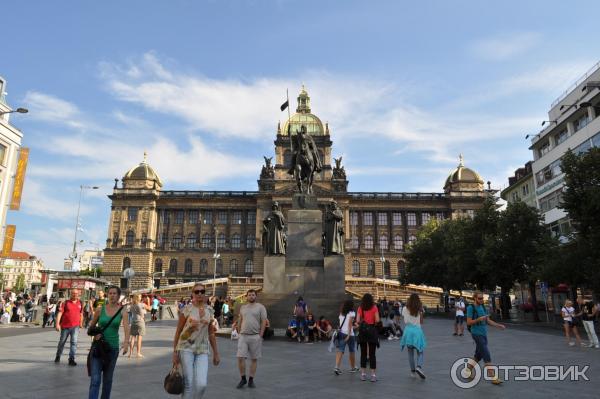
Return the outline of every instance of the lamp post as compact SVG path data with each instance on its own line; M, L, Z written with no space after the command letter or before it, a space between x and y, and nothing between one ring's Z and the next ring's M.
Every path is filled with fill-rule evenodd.
M97 186L88 186L80 185L80 194L78 204L76 220L75 227L74 238L73 249L71 254L72 264L72 268L77 256L77 235L79 227L80 208L81 206L83 191L84 189L88 189L95 190L100 188Z
M220 254L218 252L218 231L216 225L214 229L215 233L215 252L213 255L214 260L213 281L213 296L216 296L216 272L218 259L220 258Z
M381 255L380 259L382 263L383 284L384 292L384 299L386 296L386 281L385 262L386 260L383 253L383 249L381 246Z
M159 272L154 272L152 275L152 285L151 294L154 291L155 287L155 276L157 275L161 275L163 277L165 276L165 272L164 270Z
M3 114L17 113L21 113L23 114L28 113L28 109L20 107L15 110L7 111L0 111L0 116L5 115Z

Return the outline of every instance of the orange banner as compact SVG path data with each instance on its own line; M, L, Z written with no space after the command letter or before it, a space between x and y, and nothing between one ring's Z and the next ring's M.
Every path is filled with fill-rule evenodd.
M20 206L24 182L29 153L29 148L22 147L20 150L19 155L15 177L12 199L11 198L10 210L19 210Z
M16 232L16 225L6 225L5 233L1 256L4 257L9 257L12 251L13 247L14 239Z

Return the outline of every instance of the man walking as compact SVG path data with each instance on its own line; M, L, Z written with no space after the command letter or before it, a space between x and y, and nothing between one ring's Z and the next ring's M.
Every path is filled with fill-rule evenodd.
M256 302L257 294L254 289L247 290L247 303L241 306L239 311L238 322L234 324L233 329L239 332L238 346L237 350L238 366L241 378L237 386L238 389L243 388L247 383L249 388L255 388L254 379L257 367L257 360L261 357L262 351L262 342L267 322L267 315L266 308L261 304ZM248 381L246 378L246 361L247 357L251 359L250 371Z
M490 319L483 304L484 300L483 294L480 292L474 292L474 299L475 303L470 305L467 310L467 326L469 326L472 337L476 345L476 350L474 356L474 360L478 363L483 358L485 371L487 368L488 376L494 371L488 367L491 365L491 355L488 348L487 333L487 324L498 328L502 330L506 328L503 324L497 323ZM493 385L498 385L503 382L496 376L492 381ZM472 370L473 366L468 366L471 371L471 377L474 374Z
M458 298L455 304L455 312L456 310L455 319L454 331L453 335L455 336L460 335L458 336L463 336L464 330L464 311L466 310L466 306L462 296Z
M67 339L70 335L70 347L68 364L71 366L76 366L75 358L79 328L83 328L83 306L79 298L80 292L76 289L72 289L70 293L70 299L62 302L58 310L55 327L56 331L61 332L55 359L55 363L59 363Z

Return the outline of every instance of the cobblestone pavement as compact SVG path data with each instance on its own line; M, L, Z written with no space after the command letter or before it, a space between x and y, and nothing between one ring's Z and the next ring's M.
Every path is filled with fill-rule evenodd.
M424 328L428 341L425 357L426 380L410 378L406 353L400 351L399 341L383 341L377 355L379 382L360 382L358 374L349 374L347 357L343 362L344 374L336 377L332 371L334 355L328 352L326 343L301 344L279 340L265 342L256 378L257 389L234 389L239 379L235 356L235 342L225 338L218 338L222 361L220 366L209 368L209 384L205 398L362 398L367 395L380 398L502 398L506 397L551 398L557 397L600 398L600 350L567 346L564 338L556 335L513 329L502 331L490 329L490 348L494 364L515 365L589 365L589 382L508 381L498 387L483 381L472 389L462 389L455 386L450 377L450 370L456 359L473 354L474 346L468 333L463 337L451 336L452 321L427 318ZM89 339L82 331L77 358L78 367L67 367L68 342L60 365L52 363L59 334L51 329L39 329L35 334L28 327L26 335L13 330L13 335L0 337L0 357L2 361L0 376L1 398L86 398L89 382L85 366L86 355L90 344ZM149 324L144 342L144 359L119 357L113 385L113 398L167 398L162 385L165 376L169 370L175 321L164 321Z

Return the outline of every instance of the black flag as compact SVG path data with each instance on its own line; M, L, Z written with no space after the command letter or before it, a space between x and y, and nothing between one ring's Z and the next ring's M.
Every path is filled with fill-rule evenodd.
M281 111L284 111L289 105L289 100L285 100L287 101L283 103L280 107Z

